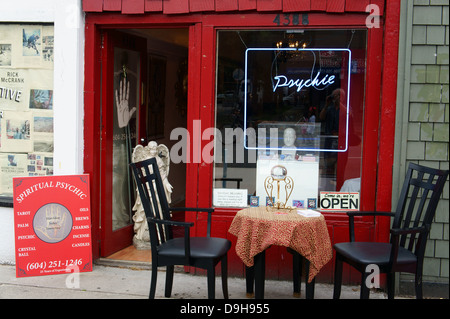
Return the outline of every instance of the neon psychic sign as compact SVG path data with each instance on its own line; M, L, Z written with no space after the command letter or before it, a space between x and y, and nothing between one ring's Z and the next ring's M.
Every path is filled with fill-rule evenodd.
M298 95L314 90L323 92L322 98L325 105L325 94L330 94L332 90L338 89L344 94L340 98L340 112L346 112L339 115L339 120L346 123L339 125L339 147L328 147L321 142L317 142L315 146L308 145L296 146L291 149L277 145L254 145L254 139L250 138L247 128L251 119L248 110L250 104L249 97L254 92L250 92L252 85L244 85L243 99L244 105L244 130L245 134L244 145L246 149L278 151L282 150L322 152L344 152L348 150L349 115L351 64L351 50L344 48L322 48L318 49L300 48L248 48L245 53L244 83L252 83L254 88L256 82L270 82L273 95L273 101L279 100L282 95L283 102L296 99ZM314 139L326 138L318 133ZM318 125L320 131L320 125L325 123L307 124L303 125ZM293 122L281 122L276 123L289 125ZM256 64L263 67L255 67ZM267 118L267 122L273 120Z
M330 76L327 74L320 79L320 72L317 72L316 76L312 79L289 79L284 75L273 76L276 83L273 87L273 93L280 87L286 87L290 88L295 87L297 88L297 92L299 92L304 88L312 87L314 88L318 88L321 86L325 86L330 85L335 83L335 76L333 75Z

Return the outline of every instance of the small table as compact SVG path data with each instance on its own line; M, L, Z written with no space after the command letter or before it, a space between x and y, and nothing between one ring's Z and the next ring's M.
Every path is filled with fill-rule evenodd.
M251 292L249 283L253 276L253 268L255 272L255 298L259 299L264 297L265 261L265 250L272 245L285 246L294 251L294 261L298 258L295 253L299 254L307 259L307 266L309 270L308 283L311 283L322 267L332 259L332 248L325 220L323 215L316 217L305 217L297 213L297 210L277 209L270 207L250 207L237 212L229 228L229 232L237 237L236 252L246 266L247 293Z

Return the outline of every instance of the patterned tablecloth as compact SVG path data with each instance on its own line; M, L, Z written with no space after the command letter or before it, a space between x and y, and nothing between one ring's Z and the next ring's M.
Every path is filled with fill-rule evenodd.
M299 253L310 261L310 271L308 281L309 282L314 278L323 266L331 260L332 256L332 248L325 220L323 216L315 217L305 217L298 214L296 210L277 210L273 208L259 207L251 207L239 211L234 218L230 227L229 232L237 237L236 252L246 266L250 267L254 265L254 257L268 248L272 245L289 247Z

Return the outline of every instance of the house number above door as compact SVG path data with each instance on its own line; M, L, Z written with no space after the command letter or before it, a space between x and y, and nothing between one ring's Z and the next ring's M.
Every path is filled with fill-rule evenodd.
M300 14L296 13L294 14L290 14L286 13L288 14L277 14L274 19L273 23L278 25L279 26L287 26L292 25L296 26L300 24ZM301 24L303 25L307 25L309 24L308 15L309 14L305 13L301 15Z

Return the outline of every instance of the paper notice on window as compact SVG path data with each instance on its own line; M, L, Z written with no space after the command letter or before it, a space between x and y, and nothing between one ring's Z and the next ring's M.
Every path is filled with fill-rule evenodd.
M33 152L33 135L32 137L33 129L32 116L31 112L17 112L5 111L1 120L1 150L4 152Z
M7 195L12 195L13 191L12 178L19 176L28 176L27 169L27 154L7 153L0 153L0 193Z
M249 205L247 205L248 189L214 189L213 194L213 205L219 207L245 207Z

